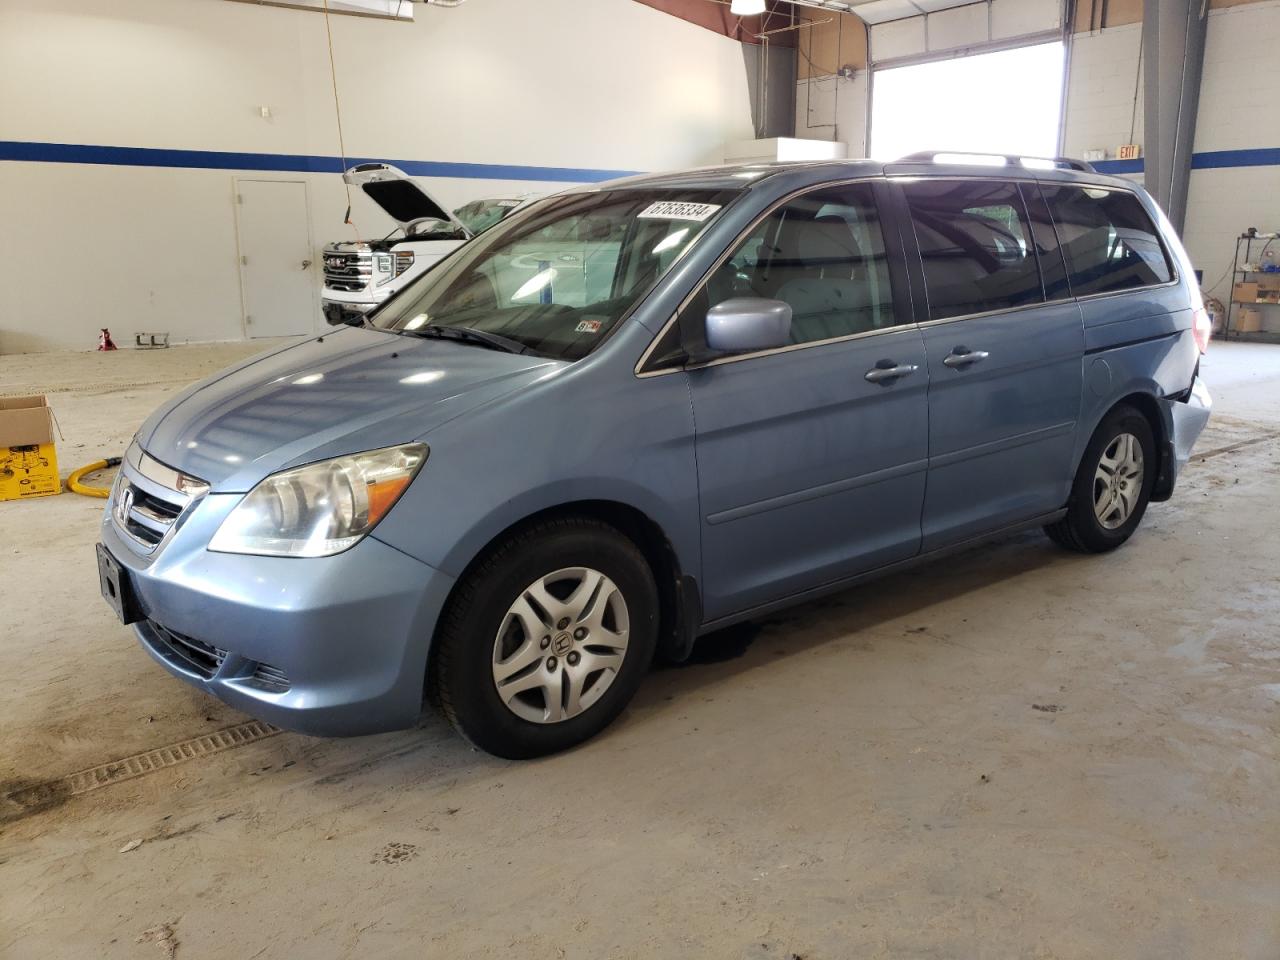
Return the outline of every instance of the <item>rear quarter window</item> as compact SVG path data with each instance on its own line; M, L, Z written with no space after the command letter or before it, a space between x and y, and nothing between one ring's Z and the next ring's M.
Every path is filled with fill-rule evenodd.
M1122 291L1167 283L1173 279L1173 269L1157 229L1136 195L1126 190L1076 186L1043 184L1042 191L1054 222L1072 293L1076 296Z

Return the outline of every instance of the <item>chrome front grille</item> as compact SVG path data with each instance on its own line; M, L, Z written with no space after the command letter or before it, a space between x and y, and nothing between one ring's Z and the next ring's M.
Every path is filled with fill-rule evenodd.
M207 491L208 484L161 464L142 451L135 442L127 453L112 491L111 514L117 528L123 533L144 553L150 553L157 549L175 527L186 509Z
M351 292L359 292L368 288L372 280L372 254L365 252L342 252L326 250L323 257L324 267L324 285L332 289Z
M182 504L172 503L155 496L140 488L131 485L120 501L120 511L117 515L117 520L129 535L153 548L158 545L181 513Z

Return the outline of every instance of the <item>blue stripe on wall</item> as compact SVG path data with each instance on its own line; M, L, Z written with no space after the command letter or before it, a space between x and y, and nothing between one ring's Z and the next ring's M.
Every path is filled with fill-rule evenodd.
M1215 169L1280 165L1280 148L1259 148L1221 151L1211 151L1193 154L1191 169ZM1144 168L1143 160L1109 160L1097 161L1092 164L1099 172L1111 174L1125 174L1142 172Z
M184 168L278 171L310 173L342 173L342 157L328 156L166 149L13 141L0 141L0 161L48 162ZM373 161L367 158L346 158L349 165L365 162L389 162L413 176L471 179L571 182L596 182L631 175L634 171L403 160Z
M16 141L0 141L0 160L207 169L254 170L311 173L342 173L342 158L330 156L166 149ZM633 175L638 171L404 160L380 161L370 158L346 158L349 165L366 162L390 162L412 176L449 178L560 182L596 182ZM1196 153L1192 159L1192 169L1216 169L1261 166L1280 166L1280 148L1258 148ZM1130 174L1144 171L1143 160L1099 160L1092 163L1099 172L1110 174Z

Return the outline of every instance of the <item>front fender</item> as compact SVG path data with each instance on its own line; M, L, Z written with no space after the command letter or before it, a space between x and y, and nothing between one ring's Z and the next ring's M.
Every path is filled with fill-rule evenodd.
M681 374L649 378L634 377L629 357L625 370L592 368L585 360L565 372L450 421L424 437L432 453L405 496L375 530L374 536L437 569L459 576L484 547L505 530L541 511L585 501L601 501L625 505L643 514L665 533L684 572L697 577L700 572L698 497L692 412L687 381Z
M616 477L587 477L550 484L522 492L479 517L458 536L440 555L440 569L457 578L477 555L505 531L534 515L576 504L600 504L621 506L640 512L663 532L672 547L681 570L687 573L697 573L699 560L696 535L697 497L658 496L654 491ZM694 537L686 535L692 530Z

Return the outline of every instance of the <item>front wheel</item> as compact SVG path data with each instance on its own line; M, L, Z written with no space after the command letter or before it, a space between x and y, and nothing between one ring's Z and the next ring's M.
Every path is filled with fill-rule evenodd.
M558 752L590 738L616 718L630 700L652 660L657 638L658 595L648 564L635 545L605 523L573 518L539 523L499 545L460 585L443 619L429 682L435 699L454 728L479 748L508 759L523 759Z
M1111 412L1098 427L1085 452L1073 484L1067 515L1055 523L1045 527L1045 531L1056 543L1078 552L1099 553L1115 549L1130 537L1141 521L1147 507L1156 476L1157 458L1152 430L1146 418L1133 407L1121 406Z

